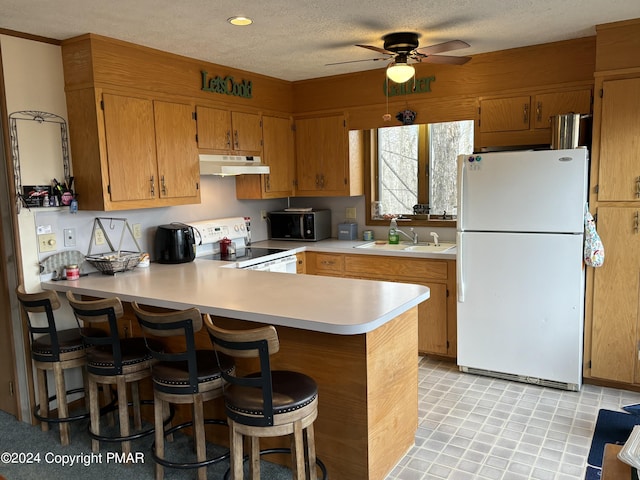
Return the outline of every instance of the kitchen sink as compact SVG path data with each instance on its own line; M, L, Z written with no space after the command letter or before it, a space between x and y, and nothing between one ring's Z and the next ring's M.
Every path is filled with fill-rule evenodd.
M372 249L376 250L417 252L440 253L445 252L455 247L456 243L441 242L437 245L430 243L421 243L415 244L408 242L402 242L398 244L390 244L386 242L383 243L379 242L371 242L353 247L355 248Z

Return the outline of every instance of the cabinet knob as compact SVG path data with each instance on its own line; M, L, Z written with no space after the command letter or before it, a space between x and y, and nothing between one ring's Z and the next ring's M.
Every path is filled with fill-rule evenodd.
M523 103L523 122L524 124L528 124L529 122L529 105L525 103L524 105Z
M234 144L236 149L239 149L239 141L238 132L236 129L234 132Z
M152 175L150 179L150 192L152 197L155 196L155 185L154 176Z
M231 132L228 130L226 133L226 144L227 148L231 148Z

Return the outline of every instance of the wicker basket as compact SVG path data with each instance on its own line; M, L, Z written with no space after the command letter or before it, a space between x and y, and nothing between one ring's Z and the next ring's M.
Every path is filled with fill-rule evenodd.
M112 275L116 273L131 270L137 266L140 260L140 252L121 251L119 252L114 252L92 255L87 256L85 259L100 272Z

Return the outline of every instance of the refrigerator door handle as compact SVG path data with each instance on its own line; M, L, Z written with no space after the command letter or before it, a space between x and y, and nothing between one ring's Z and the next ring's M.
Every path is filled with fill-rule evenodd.
M463 223L462 221L465 210L463 200L464 184L464 175L463 173L466 155L459 155L458 158L457 181L457 207L458 205L457 212L457 229L461 231Z
M465 293L464 277L463 266L463 235L459 232L457 232L456 239L457 250L456 261L456 271L457 293L458 303L464 303Z

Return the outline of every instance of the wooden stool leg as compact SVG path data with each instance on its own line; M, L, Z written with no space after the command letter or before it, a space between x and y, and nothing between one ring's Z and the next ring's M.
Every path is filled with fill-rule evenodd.
M130 428L128 411L127 390L127 385L124 376L119 375L116 379L117 384L118 406L120 429L120 435L124 437L130 435ZM122 441L122 451L127 457L131 450L130 441Z
M113 397L111 388L111 384L103 384L102 389L103 387L103 393L104 401L105 405L109 405L113 401ZM115 426L115 412L111 411L108 415L108 426Z
M170 404L167 402L163 402L164 421L170 418L171 414ZM166 440L170 442L173 442L173 434L171 434L166 436ZM167 425L167 429L171 429L172 427L172 423L170 420Z
M206 444L204 423L203 400L201 394L194 394L193 411L193 418L196 453L198 462L205 461L206 459ZM206 480L207 474L207 467L202 467L198 469L198 480Z
M307 446L307 455L309 472L309 476L310 480L316 480L317 478L316 453L315 448L315 444L314 427L311 423L305 430Z
M235 424L231 419L228 419L230 435L230 460L232 475L231 480L243 480L243 436L236 431Z
M89 375L89 382L90 424L90 429L92 433L98 435L100 432L100 407L98 395L98 386L96 381ZM99 449L99 441L92 438L92 453L98 453Z
M133 409L134 419L134 423L135 429L140 430L142 429L142 422L140 402L139 388L139 384L137 381L131 383L131 389Z
M305 480L304 444L303 438L302 423L299 421L293 423L294 429L291 441L292 467L292 478L295 480Z
M158 398L157 393L154 392L154 409L155 431L155 453L158 458L164 459L164 432L163 428L164 406L168 403ZM156 480L163 480L164 469L162 465L156 462L155 470L156 474L155 476Z
M260 480L261 471L260 456L260 448L259 437L252 436L250 439L250 475L252 480Z
M39 415L43 417L48 417L49 415L48 389L47 382L47 373L44 369L36 368L38 385L39 409ZM49 424L45 421L41 421L41 431L49 431Z
M53 367L54 378L56 390L58 413L58 419L63 419L68 417L68 409L67 405L64 372L60 363L58 362L54 362ZM69 444L69 424L66 422L60 422L59 427L61 440L61 444L65 446Z

